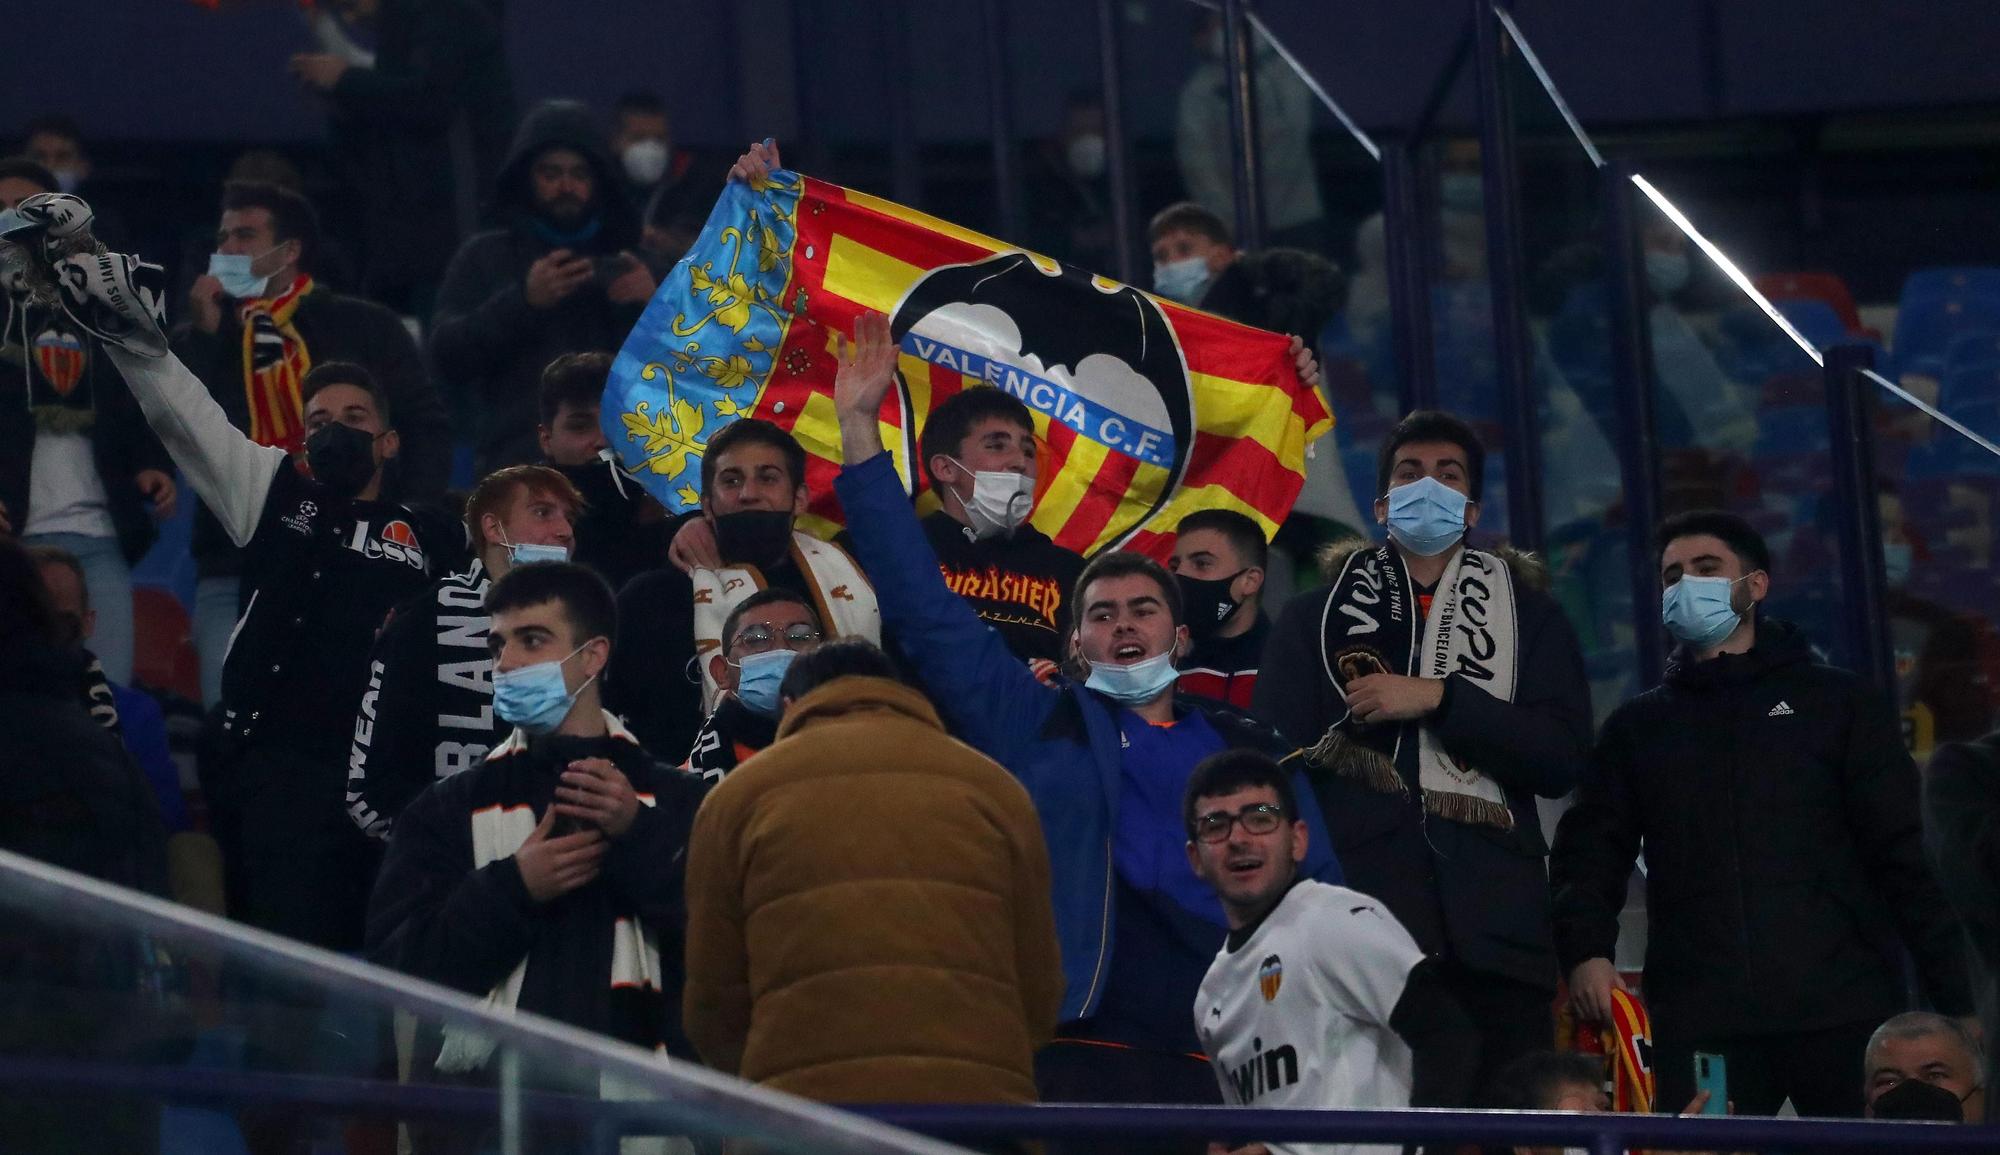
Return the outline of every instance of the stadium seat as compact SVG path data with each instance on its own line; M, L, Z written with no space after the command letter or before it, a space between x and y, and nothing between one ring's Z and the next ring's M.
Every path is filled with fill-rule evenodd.
M1822 350L1849 340L1851 327L1845 324L1833 306L1818 299L1797 298L1774 301L1781 314L1809 341L1817 348Z
M1944 365L1947 376L1957 371L2000 366L2000 333L1983 332L1955 338L1947 348Z
M1827 411L1823 406L1796 405L1763 410L1757 415L1758 437L1753 456L1761 462L1768 458L1787 458L1795 455L1825 453L1831 446Z
M1938 405L1946 414L1959 420L1990 439L2000 438L2000 387L2000 363L1989 366L1946 370L1940 389Z
M2000 295L2000 267L1938 267L1913 271L1906 279L1899 300L1901 308L1922 300L1961 295L1968 293Z
M1862 326L1853 296L1845 282L1836 274L1821 272L1771 273L1755 278L1753 283L1757 289L1775 302L1810 300L1823 302L1833 309L1844 329L1849 332L1859 332Z
M1927 297L1905 302L1898 313L1892 352L1898 376L1916 373L1936 378L1942 373L1947 351L1955 341L1971 336L2000 333L2000 290L1990 294L1974 292Z
M142 686L169 691L195 701L200 701L199 659L193 644L189 613L171 591L151 586L134 586L134 681Z

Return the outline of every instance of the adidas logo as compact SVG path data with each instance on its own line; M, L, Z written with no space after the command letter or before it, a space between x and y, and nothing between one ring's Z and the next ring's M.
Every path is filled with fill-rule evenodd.
M1786 702L1782 700L1768 712L1767 717L1773 717L1792 716L1795 712Z

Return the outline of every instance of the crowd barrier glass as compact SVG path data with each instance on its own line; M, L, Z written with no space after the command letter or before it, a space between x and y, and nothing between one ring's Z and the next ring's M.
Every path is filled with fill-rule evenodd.
M0 1144L9 1155L298 1152L392 1155L399 1150L522 1155L715 1152L726 1142L772 1151L951 1155L953 1148L531 1016L496 1013L475 999L0 852Z
M1562 604L1583 648L1597 720L1639 689L1636 630L1657 626L1635 624L1630 573L1630 542L1618 448L1621 433L1613 339L1617 283L1606 236L1604 182L1610 178L1590 140L1567 116L1559 93L1537 69L1531 48L1509 24L1503 45L1503 81L1507 86L1520 200L1525 302L1540 435L1544 553L1553 593Z
M1972 741L1996 726L1996 691L2000 691L2000 568L1994 564L1996 518L2000 518L2000 457L1992 447L2000 438L2000 421L1979 421L1970 404L1951 417L1964 427L1956 429L1914 404L1922 395L1898 393L1886 373L1863 374L1865 395L1870 398L1872 450L1877 475L1886 614L1904 737L1920 764L1942 743Z

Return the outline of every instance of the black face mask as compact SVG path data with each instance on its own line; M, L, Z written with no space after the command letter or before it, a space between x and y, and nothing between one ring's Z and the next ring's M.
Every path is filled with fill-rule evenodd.
M1191 636L1198 640L1214 637L1241 607L1242 603L1231 597L1230 588L1236 578L1242 576L1246 569L1226 577L1214 579L1197 579L1184 575L1175 575L1182 596L1184 617Z
M791 510L743 510L713 518L718 551L726 563L767 565L786 557L792 544L793 516Z
M1963 1100L1948 1089L1920 1079L1906 1079L1894 1085L1875 1099L1871 1107L1873 1116L1879 1119L1933 1121L1957 1123L1963 1121Z
M575 486L590 509L602 509L623 504L626 500L619 490L611 475L611 467L600 461L582 465L566 466L550 466L562 474Z
M375 437L365 431L337 422L330 422L309 434L305 443L307 464L315 480L339 496L354 497L362 491L376 475L377 467L373 452Z

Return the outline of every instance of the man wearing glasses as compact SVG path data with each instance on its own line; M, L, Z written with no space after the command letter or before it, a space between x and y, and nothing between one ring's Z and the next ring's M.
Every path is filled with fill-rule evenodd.
M780 687L796 655L816 649L824 639L819 619L804 594L785 587L770 587L749 597L734 609L724 624L723 645L708 657L709 672L722 693L697 735L682 768L714 783L775 740L781 713Z
M1278 762L1253 750L1231 750L1211 756L1194 768L1184 800L1188 860L1197 875L1216 891L1230 925L1229 936L1203 979L1193 1009L1195 1025L1226 1103L1263 1108L1395 1109L1462 1103L1477 1060L1477 1035L1470 1020L1433 971L1432 964L1394 915L1366 894L1300 876L1309 840L1290 776ZM1270 1151L1395 1152L1397 1147L1270 1147ZM1267 1154L1264 1144L1229 1143L1232 1155Z

